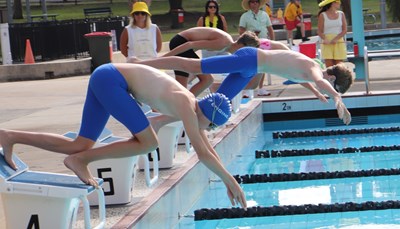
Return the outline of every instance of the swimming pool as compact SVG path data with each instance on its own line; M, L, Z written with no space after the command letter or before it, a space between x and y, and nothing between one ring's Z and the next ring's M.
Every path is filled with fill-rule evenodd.
M400 49L400 36L397 36L393 37L387 37L377 38L367 39L365 40L365 44L367 47L369 51L373 51L386 50ZM353 52L353 45L351 42L347 42L347 51L352 52Z
M400 176L373 176L369 177L355 177L331 179L305 180L294 181L242 184L249 204L253 206L271 206L317 204L327 204L351 202L360 203L368 201L378 201L399 200L400 188ZM270 174L323 172L332 171L349 171L398 168L400 164L399 150L392 151L322 155L268 158L255 159L254 150L245 149L235 161L228 167L235 174ZM256 219L248 218L195 221L191 218L185 218L177 228L260 228L264 227L275 228L310 228L319 227L334 228L346 225L394 224L400 227L400 210L384 210L378 211L335 213L312 215L308 214L300 215L262 217ZM400 136L400 132L374 133L325 137L313 137L282 139L271 139L271 131L265 131L264 136L266 143L264 149L285 150L324 148L330 148L361 147L383 145L396 145ZM208 189L191 210L192 212L201 208L230 208L230 204L226 196L225 186L218 182L212 182ZM400 126L400 123L391 123L389 124L361 125L356 128L366 128L388 126Z
M338 177L296 179L290 180L288 175L282 177L283 181L251 182L242 184L250 207L259 206L267 208L274 206L289 206L322 205L327 208L336 203L352 203L361 205L367 203L381 203L393 200L400 201L400 175L377 175L376 171L388 171L392 168L400 168L400 157L398 148L379 151L375 150L376 146L385 146L398 145L400 131L390 131L393 126L399 126L400 115L398 114L368 115L367 122L363 121L356 125L348 126L332 125L319 119L296 120L267 122L264 126L265 131L258 132L258 136L253 136L250 144L238 153L228 167L229 171L238 177L245 177L250 174L262 174L267 176L273 174L316 174L339 171ZM250 218L225 218L210 220L193 220L194 212L204 209L216 209L215 215L219 215L218 210L225 210L231 208L224 185L216 180L211 179L210 184L196 203L184 215L177 228L351 228L400 228L400 210L396 209L356 211L304 214L298 214L267 216ZM286 152L292 150L306 150L315 152L324 151L321 149L338 149L339 153L320 155L315 155L257 158L255 150L266 150L272 154L272 150ZM336 130L339 132L347 129L349 133L354 129L366 130L365 133L283 138L273 138L274 134L279 136L276 132L282 133L307 131L308 135L312 132ZM264 104L264 108L269 106L282 108L282 102L275 104ZM349 171L361 171L357 176L349 175ZM267 209L276 210L282 214L283 209ZM291 109L295 110L296 105L291 104ZM372 109L374 102L368 102ZM381 129L389 131L383 133ZM372 171L372 175L367 173Z
M369 31L365 32L365 44L367 47L369 51L374 51L389 50L400 49L400 30L398 29L386 29L382 30L377 30ZM352 32L347 35L347 51L349 52L353 52L352 36Z

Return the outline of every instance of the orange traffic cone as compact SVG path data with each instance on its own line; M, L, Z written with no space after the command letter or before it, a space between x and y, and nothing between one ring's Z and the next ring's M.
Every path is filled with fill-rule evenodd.
M27 64L34 64L35 62L33 55L33 53L31 47L30 40L28 39L26 39L26 44L25 59L24 63Z

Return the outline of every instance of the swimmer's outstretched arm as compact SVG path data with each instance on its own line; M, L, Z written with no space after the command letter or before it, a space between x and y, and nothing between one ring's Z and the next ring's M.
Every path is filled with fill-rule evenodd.
M332 86L327 80L323 79L315 81L315 82L318 88L322 90L327 92L331 98L335 101L335 105L339 117L346 125L350 124L352 118L350 113L343 102L340 94L334 90Z
M300 83L300 85L306 88L312 92L321 102L327 103L328 101L326 97L316 88L310 83Z
M247 208L247 204L246 199L244 193L237 182L230 182L225 180L224 183L227 189L227 193L232 205L234 206L236 205L240 205L246 209ZM205 145L215 158L221 163L223 163L222 162L218 154L212 146L209 141L205 133L205 131L201 131L201 135L203 140L206 144Z
M162 69L170 69L193 73L202 73L201 70L201 60L199 59L187 58L172 56L168 57L161 57L153 59L147 60L141 60L133 58L130 58L126 61L129 63L142 64L150 66L155 68Z
M318 68L311 68L309 73L308 71L308 73L310 77L315 83L319 91L323 91L325 94L325 92L335 101L335 105L337 110L338 116L346 125L350 124L351 120L351 115L349 111L347 109L342 100L341 96L333 87L327 80L322 77L321 70Z

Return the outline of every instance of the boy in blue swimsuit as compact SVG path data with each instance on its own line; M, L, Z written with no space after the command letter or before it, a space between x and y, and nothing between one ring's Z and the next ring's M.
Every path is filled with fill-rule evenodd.
M174 69L197 73L230 73L222 83L217 92L225 94L230 100L241 91L248 83L255 74L260 72L275 74L301 84L310 90L323 102L327 102L326 98L319 90L330 95L334 101L339 117L347 126L351 121L351 115L344 104L339 93L345 93L350 87L353 82L352 74L345 66L340 64L332 66L323 71L318 64L310 58L300 53L286 50L263 50L251 47L245 47L238 50L232 55L210 57L199 60L177 57L162 57L151 60L140 61L134 60L135 63L144 64L158 68L165 69ZM316 83L317 88L311 83L312 82Z
M77 138L72 140L61 135L46 133L39 133L10 130L0 130L0 145L3 149L5 159L12 168L17 169L12 159L13 145L18 144L24 144L59 153L68 154L63 163L71 170L86 184L97 186L97 183L88 169L87 165L94 161L107 158L119 158L148 153L156 149L158 145L156 132L164 125L178 120L182 120L186 133L201 162L222 179L228 190L228 195L233 205L239 204L246 209L246 199L240 186L224 167L217 153L209 142L205 131L224 124L229 118L231 114L231 106L227 97L219 93L212 93L199 100L188 90L164 72L158 70L148 66L123 63L124 64L106 64L99 67L94 71L90 79L82 116L81 127ZM92 148L107 122L111 115L129 129L132 134L132 138L122 141L115 142L104 146ZM139 106L138 102L145 103L163 114L148 119Z
M256 35L251 32L247 32L239 36L237 40L233 40L232 36L224 31L219 29L206 27L195 27L180 32L170 40L169 46L171 51L168 52L162 56L176 56L200 59L198 55L194 52L198 50L202 50L226 52L232 53L242 47L246 46L259 47L259 41ZM190 91L197 96L210 86L213 82L213 77L209 74L197 74L196 76L199 81L190 88ZM175 71L175 79L187 88L189 79L189 73L184 71Z

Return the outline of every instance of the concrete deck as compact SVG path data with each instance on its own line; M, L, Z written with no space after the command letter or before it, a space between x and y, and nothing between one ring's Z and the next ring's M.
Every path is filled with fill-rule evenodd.
M80 121L89 75L82 75L78 76L46 80L9 82L0 83L0 128L13 129L28 131L48 132L62 134L68 131L77 131L80 125ZM143 179L137 181L139 188L133 192L134 199L132 204L107 209L107 228L110 228L124 217L134 206L138 206L145 197L157 192L157 188L176 170L183 166L185 161L189 159L188 155L181 149L178 155L173 169L160 171L161 180L152 188L145 188ZM25 145L16 145L13 151L29 165L31 170L72 174L63 164L64 155L49 152ZM400 80L400 74L398 70L399 58L390 60L378 60L370 62L370 87L371 93L386 91L392 91L399 90ZM267 79L263 82L265 86L273 95L265 97L256 97L255 100L293 97L313 97L311 93L298 85L291 85L287 86L282 84L285 79L272 75L270 86ZM111 118L107 126L115 135L129 137L129 132L115 120ZM355 82L348 94L365 92L365 82ZM5 219L2 208L0 211L0 228L5 228ZM82 219L78 219L80 224Z

